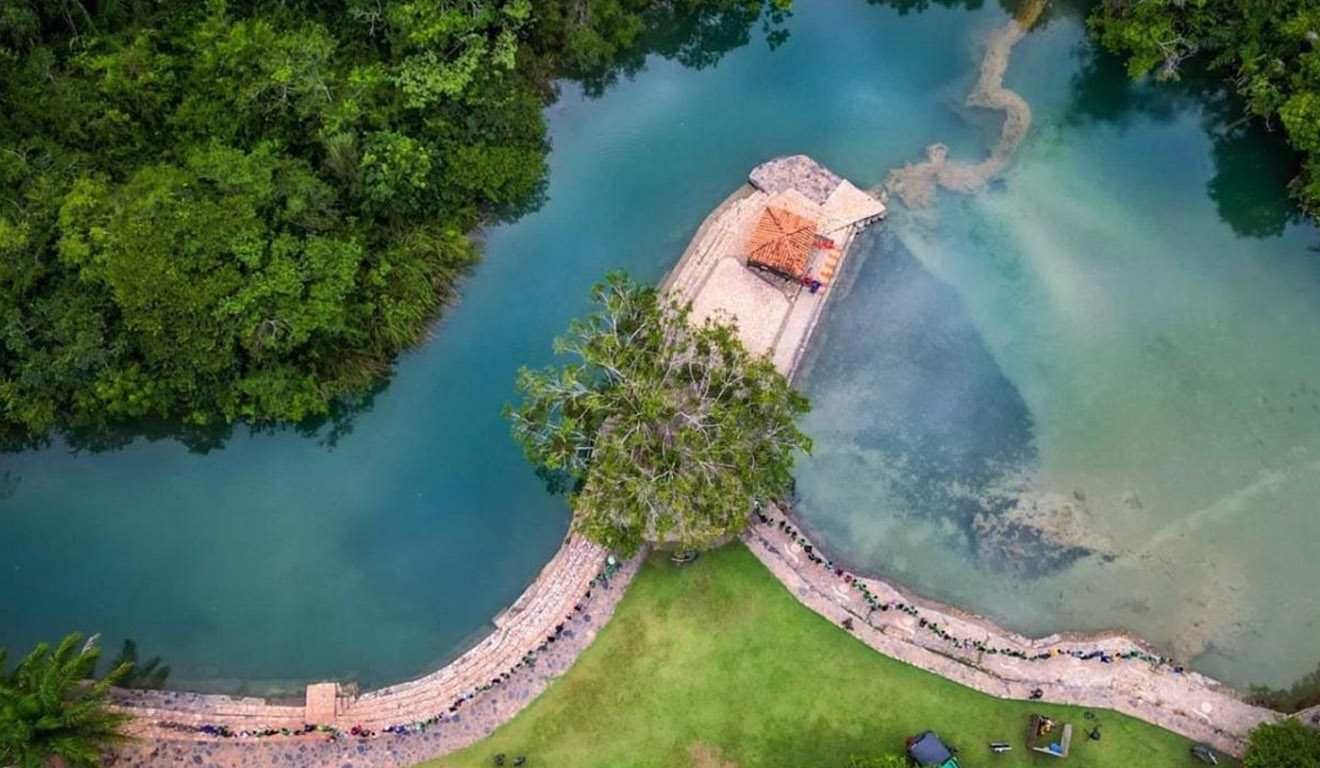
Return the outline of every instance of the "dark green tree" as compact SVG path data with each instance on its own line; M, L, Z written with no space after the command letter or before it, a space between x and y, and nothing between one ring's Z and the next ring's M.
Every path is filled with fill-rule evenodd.
M17 768L46 768L55 760L70 768L99 768L103 750L125 738L119 730L131 717L108 709L108 690L130 672L131 665L121 664L100 680L91 680L100 652L99 648L84 644L81 635L71 633L53 651L47 643L40 644L10 671L5 668L6 652L0 648L0 764Z
M37 440L55 428L101 440L111 423L152 421L211 431L233 422L299 421L330 416L386 376L399 352L420 341L478 252L468 233L484 221L517 215L540 199L545 183L547 143L542 109L564 69L609 68L608 59L644 60L646 32L676 16L700 20L672 43L678 58L703 64L746 37L764 5L756 0L227 0L188 3L145 0L10 0L0 4L0 411L0 442ZM721 45L684 47L713 28L721 30Z
M1290 718L1274 723L1265 723L1251 730L1248 748L1243 760L1243 768L1320 768L1320 732L1310 728L1295 719Z
M1293 148L1301 155L1300 171L1289 185L1302 208L1315 217L1320 211L1320 0L1295 0L1285 3L1268 0L1106 0L1090 18L1091 29L1105 47L1127 58L1128 73L1135 78L1153 72L1158 80L1177 79L1186 61L1194 59L1225 78L1244 101L1248 116L1260 120L1268 128L1281 127Z
M809 406L765 357L752 357L741 344L735 327L710 321L697 325L690 323L690 308L614 272L591 292L597 310L572 324L567 334L555 340L555 351L571 361L539 371L523 369L517 379L523 402L506 408L515 436L531 462L569 492L575 530L604 545L632 554L644 541L662 541L687 549L706 547L745 528L755 500L783 496L790 490L794 452L810 450L811 443L794 422Z

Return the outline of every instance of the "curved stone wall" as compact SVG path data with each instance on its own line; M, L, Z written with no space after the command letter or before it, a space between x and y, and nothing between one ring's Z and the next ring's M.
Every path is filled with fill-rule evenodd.
M1111 709L1157 725L1239 757L1245 748L1247 732L1258 724L1283 717L1277 712L1245 703L1235 691L1211 679L1169 662L1138 638L1119 632L1091 635L1053 635L1035 640L1007 631L987 619L939 603L918 598L882 580L861 577L835 567L796 527L781 510L763 517L744 537L749 548L800 602L881 653L992 696Z
M321 735L357 728L375 732L429 722L454 714L479 695L502 687L515 673L534 665L538 654L546 651L591 601L591 588L607 569L605 550L580 536L572 535L514 604L495 619L495 630L456 660L424 678L353 696L334 683L309 686L304 705L277 704L260 699L163 691L116 690L113 698L118 707L136 716L129 733L139 737L204 740L260 733L262 738L298 738L309 735L307 725L317 726L314 732Z
M519 634L533 644L529 649L530 661L519 660L510 674L500 675L498 684L481 684L476 692L464 692L444 670L414 682L343 701L347 708L339 716L345 727L336 730L318 729L296 735L258 735L269 726L247 716L240 721L248 730L234 730L229 737L178 730L169 719L140 721L134 732L141 740L117 748L105 759L108 765L129 768L200 766L207 768L334 768L401 768L472 745L512 718L573 664L611 615L640 564L635 560L620 562L603 580L604 570L587 577L587 587L556 621L546 637ZM169 718L192 714L214 722L212 713L232 719L235 700L220 702L225 697L198 697L176 694L154 715ZM348 722L353 715L364 713L378 723L407 712L419 719L376 727ZM527 604L554 606L559 601L541 597ZM257 700L245 715L261 715L263 702ZM496 632L515 636L512 622ZM195 710L184 704L200 700L208 703ZM517 614L529 621L537 612L524 610ZM469 652L465 665L482 662ZM146 710L132 706L133 714L144 715ZM303 729L303 723L294 723L290 731ZM549 584L570 585L574 583L555 580ZM566 550L581 540L570 539ZM547 593L528 590L533 596Z

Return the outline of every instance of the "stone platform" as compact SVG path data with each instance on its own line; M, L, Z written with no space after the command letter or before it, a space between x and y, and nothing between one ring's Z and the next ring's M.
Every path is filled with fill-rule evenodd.
M736 322L743 342L752 354L769 354L778 369L787 374L795 369L831 292L830 280L840 271L856 233L886 214L884 203L806 157L795 156L768 161L752 171L749 183L735 192L706 218L678 263L662 283L662 289L692 303L695 323L710 318ZM835 247L815 250L809 263L808 273L825 278L823 287L814 293L801 283L748 269L745 249L757 220L767 208L783 209L815 222L817 233L834 241Z

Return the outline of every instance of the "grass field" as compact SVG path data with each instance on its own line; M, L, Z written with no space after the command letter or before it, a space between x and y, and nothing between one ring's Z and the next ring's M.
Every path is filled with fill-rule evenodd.
M906 736L931 727L959 749L964 767L1157 768L1198 765L1188 755L1189 742L1174 734L1109 711L1095 710L1095 721L1084 719L1082 709L994 699L882 656L797 603L741 544L734 544L681 569L654 556L634 582L611 622L573 668L517 718L474 747L427 764L429 768L491 765L495 753L527 757L527 767L558 766L572 768L648 766L682 768L843 768L850 754L867 755L901 751ZM1027 715L1034 710L1075 725L1072 755L1064 760L1025 751L1023 743ZM991 755L988 741L1012 741L1013 753ZM1098 722L1102 740L1089 742L1084 733Z

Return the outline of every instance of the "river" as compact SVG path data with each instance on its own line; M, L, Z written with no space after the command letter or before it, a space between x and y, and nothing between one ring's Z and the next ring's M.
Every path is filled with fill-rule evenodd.
M802 384L816 407L805 423L818 448L798 469L802 519L841 558L1030 632L1126 625L1234 683L1287 683L1317 664L1320 564L1304 555L1320 538L1320 266L1315 229L1296 220L1278 190L1286 160L1265 137L1225 135L1223 117L1201 108L1185 87L1134 86L1085 43L1079 16L1063 12L1047 17L1018 42L1004 82L1030 102L1035 122L1007 168L974 194L940 193L932 207L909 210L894 201L892 218L863 242L857 271L832 304ZM1002 115L965 106L985 37L1009 18L999 7L898 9L851 0L810 0L786 21L787 40L773 48L758 34L710 66L695 68L657 57L595 98L570 83L547 112L553 145L546 202L536 211L486 232L486 255L424 347L403 358L390 384L353 418L350 430L238 430L220 445L198 453L173 440L138 437L110 451L72 451L64 443L0 458L0 644L18 649L74 629L99 633L112 650L126 636L172 665L172 687L272 693L326 677L377 685L420 674L461 651L541 568L568 527L564 502L547 496L511 440L500 414L520 365L548 362L552 336L584 309L588 287L612 267L658 281L708 212L765 157L804 152L865 187L942 141L952 157L978 161L995 143Z

